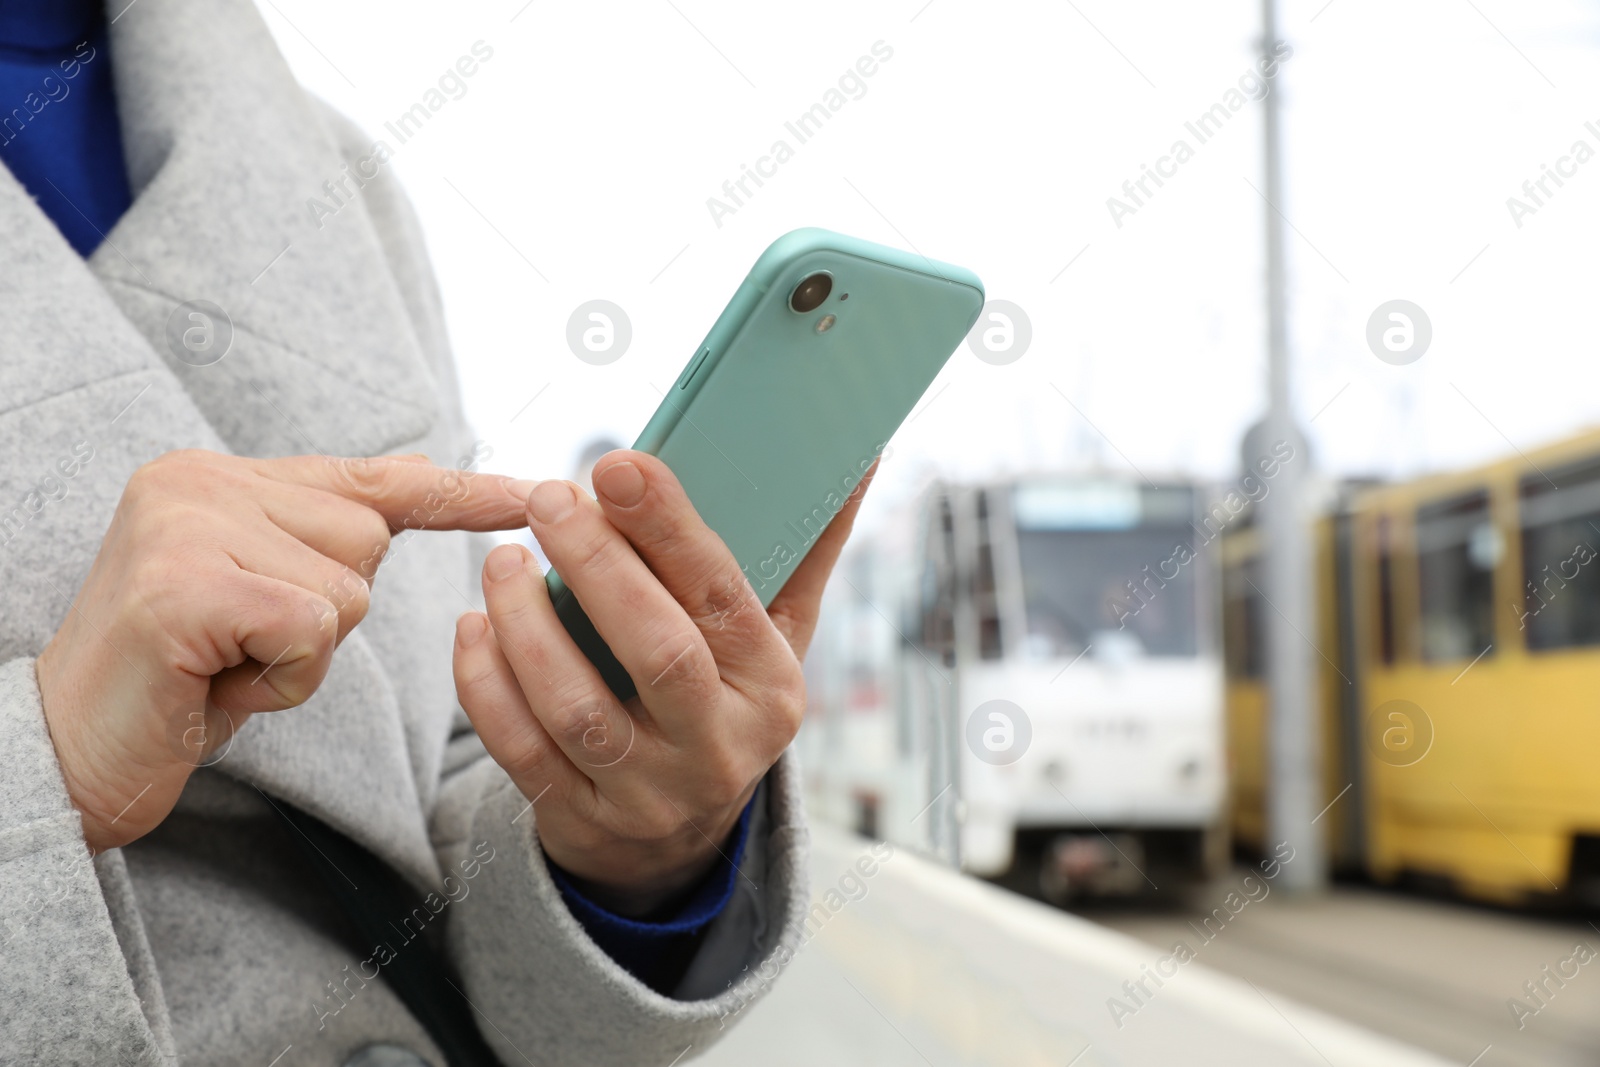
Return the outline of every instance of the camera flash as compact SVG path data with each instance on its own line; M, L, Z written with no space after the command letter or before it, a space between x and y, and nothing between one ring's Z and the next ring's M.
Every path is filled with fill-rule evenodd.
M816 332L820 333L824 333L831 329L836 321L836 317L831 314L827 314L817 321L815 328Z

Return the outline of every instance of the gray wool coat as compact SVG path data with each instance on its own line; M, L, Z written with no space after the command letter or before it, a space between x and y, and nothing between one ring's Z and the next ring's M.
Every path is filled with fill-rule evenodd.
M475 454L460 406L437 293L416 221L391 175L380 171L348 205L315 221L306 201L373 151L373 141L299 88L248 0L137 0L109 29L112 62L135 204L86 263L0 166L0 784L0 1064L341 1065L373 1042L403 1046L440 1065L439 1050L382 980L372 977L374 946L351 945L337 908L266 799L286 800L355 839L439 904L430 919L489 1045L506 1064L661 1066L702 1049L763 988L797 941L803 917L805 836L796 767L786 755L764 784L735 899L714 925L673 997L651 992L600 951L566 909L541 856L534 811L475 738L455 699L450 671L454 617L467 608L481 554L464 533L401 534L378 582L368 618L340 647L324 685L305 707L249 720L221 759L196 773L171 818L131 846L90 857L60 777L32 665L70 607L129 475L169 449L200 448L257 456L426 452L443 465ZM232 325L228 353L210 366L168 336L177 305L202 299L222 308Z

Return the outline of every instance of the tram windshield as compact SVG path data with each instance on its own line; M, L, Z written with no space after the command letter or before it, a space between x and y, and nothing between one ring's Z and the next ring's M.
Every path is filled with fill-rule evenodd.
M1034 660L1076 656L1092 645L1097 654L1185 657L1197 655L1196 533L1189 524L1194 514L1194 491L1181 487L1144 488L1116 483L1071 483L1019 484L1013 500L1027 631L1025 653Z

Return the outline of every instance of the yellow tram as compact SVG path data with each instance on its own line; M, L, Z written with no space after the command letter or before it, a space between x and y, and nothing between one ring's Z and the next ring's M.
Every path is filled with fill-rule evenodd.
M1344 492L1315 526L1317 644L1326 813L1319 821L1336 867L1365 870L1381 882L1405 877L1453 886L1467 895L1511 904L1558 895L1600 901L1600 431L1471 470ZM1246 525L1222 544L1231 823L1235 840L1249 849L1263 846L1267 703L1261 671L1263 626L1282 625L1261 598L1259 530Z

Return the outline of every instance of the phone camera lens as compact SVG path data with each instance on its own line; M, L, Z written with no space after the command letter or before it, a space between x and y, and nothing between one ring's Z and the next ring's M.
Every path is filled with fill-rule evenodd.
M833 282L831 275L825 272L818 272L808 276L797 285L790 296L790 308L797 313L807 313L813 311L826 301L831 292Z

